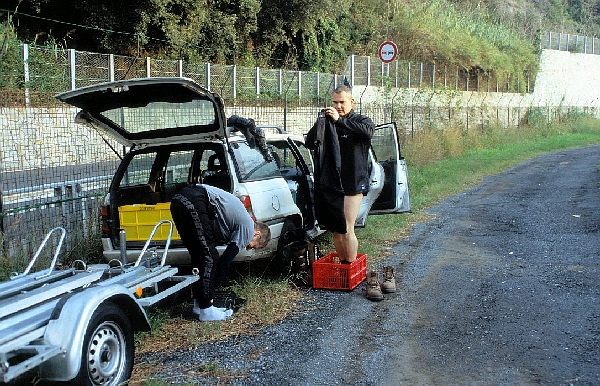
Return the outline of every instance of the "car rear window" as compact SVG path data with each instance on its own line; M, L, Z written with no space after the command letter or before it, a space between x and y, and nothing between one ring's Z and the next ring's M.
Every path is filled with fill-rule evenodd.
M215 108L212 102L207 100L194 100L184 103L151 102L146 105L137 107L121 107L104 111L102 115L127 131L134 134L144 132L169 128L180 128L211 125L215 123Z
M246 182L272 178L281 177L276 163L274 160L266 161L262 153L256 148L252 148L245 142L232 142L231 147L232 153L235 160L236 173L240 182Z

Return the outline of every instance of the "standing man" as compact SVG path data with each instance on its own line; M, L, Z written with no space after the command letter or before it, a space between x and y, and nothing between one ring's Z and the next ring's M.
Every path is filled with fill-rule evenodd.
M358 241L354 230L354 226L363 197L368 193L369 185L368 153L375 127L371 119L354 112L355 101L348 85L336 87L333 93L333 106L322 110L317 121L307 135L306 145L315 151L315 201L317 219L321 225L332 232L335 248L342 263L350 263L356 260L358 249Z
M170 208L173 220L184 244L190 253L192 267L199 270L200 279L193 285L192 289L194 300L193 312L198 315L200 321L211 321L224 320L233 314L233 310L213 306L213 292L223 281L235 256L244 248L249 249L265 247L271 238L269 227L263 223L254 221L240 200L230 193L218 188L208 185L197 184L186 186L178 193L173 196ZM216 248L217 245L228 245L220 257Z

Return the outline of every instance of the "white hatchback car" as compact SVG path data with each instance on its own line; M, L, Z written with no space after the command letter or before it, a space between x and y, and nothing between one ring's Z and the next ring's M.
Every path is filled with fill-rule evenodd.
M158 221L171 218L169 208L171 196L186 184L199 182L219 187L239 197L254 218L269 225L273 240L263 249L241 251L235 261L245 261L273 256L300 234L310 238L322 233L315 218L313 200L312 157L301 136L287 134L274 127L259 126L249 131L243 118L228 120L235 125L229 127L221 97L186 78L142 78L98 84L62 93L55 97L82 110L77 113L76 122L89 125L102 133L107 133L116 138L128 149L116 171L101 211L103 252L106 260L132 261L136 259ZM372 141L371 168L371 192L365 197L356 226L364 226L368 213L410 212L406 165L399 151L399 143L395 124L378 126ZM166 262L173 265L188 265L191 258L174 230ZM162 255L168 235L168 225L162 225L149 244L156 254Z

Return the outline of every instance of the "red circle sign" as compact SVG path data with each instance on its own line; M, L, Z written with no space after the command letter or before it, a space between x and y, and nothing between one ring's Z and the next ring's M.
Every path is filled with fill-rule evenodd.
M398 51L397 45L391 41L384 41L379 47L378 51L378 55L381 61L385 63L389 63L396 59Z

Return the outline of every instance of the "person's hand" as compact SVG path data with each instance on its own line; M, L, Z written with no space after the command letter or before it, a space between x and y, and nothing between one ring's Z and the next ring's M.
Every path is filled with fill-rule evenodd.
M325 115L331 117L331 119L335 122L337 122L340 117L340 116L336 109L332 107L328 107L324 109L325 111Z

